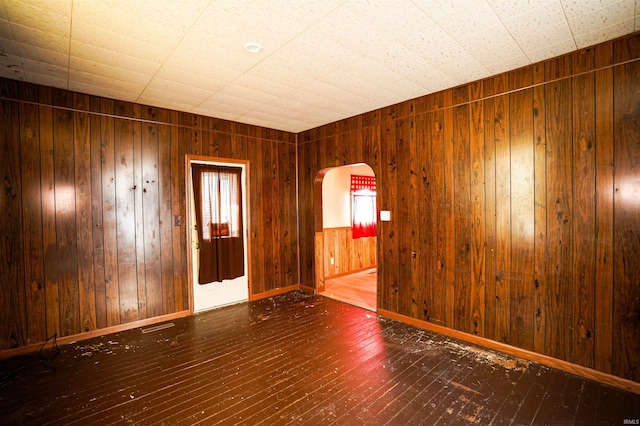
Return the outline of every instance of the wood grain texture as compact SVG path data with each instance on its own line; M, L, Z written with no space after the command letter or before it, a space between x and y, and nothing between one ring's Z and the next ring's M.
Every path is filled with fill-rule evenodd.
M533 349L535 292L534 275L535 214L534 175L535 169L533 131L533 93L531 89L526 89L510 95L510 105L511 170L511 276L516 282L512 283L510 314L512 321L510 341L516 346L526 349Z
M595 299L596 283L595 279L596 229L596 187L595 106L595 75L591 73L574 77L573 82L574 103L573 108L573 178L574 232L575 240L573 265L574 289L573 322L572 326L574 345L571 361L577 364L594 368ZM576 70L588 67L588 62L593 63L593 51L579 56L586 64Z
M471 333L623 377L635 377L639 365L636 342L640 340L636 325L637 276L627 268L636 262L637 218L621 192L624 186L628 192L637 178L635 121L637 66L640 35L636 34L453 89L446 90L301 133L299 137L299 162L309 174L344 161L355 163L368 159L379 181L379 209L391 210L392 222L382 224L378 242L379 308ZM301 258L310 258L314 250L305 234L313 235L304 218L311 214L305 201L311 189L304 177L300 176ZM389 150L393 137L410 121L409 143L395 144L396 151ZM411 265L410 289L404 281L406 264ZM350 146L339 150L334 140ZM411 245L409 252L403 248L407 240ZM408 167L400 167L408 156ZM306 286L304 272L300 282Z
M257 235L274 227L267 247L253 244L252 263L252 296L280 288L293 288L298 284L296 194L296 156L295 135L219 120L0 79L3 154L0 165L8 198L2 205L8 219L1 223L6 229L2 255L2 280L12 285L3 285L0 299L5 322L0 339L0 350L37 343L56 333L61 338L189 310L190 295L187 276L186 235L183 223L186 217L184 157L186 153L209 151L212 139L217 141L216 150L241 159L251 158L260 165L256 180L250 185L249 202L263 215L253 218Z
M546 306L545 354L569 361L571 349L571 335L570 331L573 300L572 294L573 276L573 213L572 196L573 192L572 171L572 156L571 81L561 80L547 84L545 97L546 101L547 157L547 247L549 259Z
M27 331L27 345L43 341L47 336L46 324L43 231L42 211L41 206L42 195L40 157L40 134L37 105L29 104L20 104L20 136L21 182L25 190L22 197L22 207L25 262L30 262L32 267L25 267L25 284L26 314L29 319ZM38 91L36 86L29 86L26 94L31 100L38 101Z
M8 424L250 424L392 424L578 424L615 425L640 415L640 394L618 389L504 352L505 347L489 348L464 342L457 337L403 323L408 318L397 315L393 320L322 296L293 292L262 300L230 306L187 317L171 319L171 326L151 333L141 333L139 329L124 331L63 346L53 365L63 367L55 375L35 365L23 370L19 379L8 382L11 389L0 401L4 422ZM2 377L25 361L24 357L0 361Z
M614 155L615 184L614 207L614 241L616 245L614 253L614 294L613 307L614 319L613 342L613 370L614 374L636 381L640 381L640 303L640 267L640 230L638 225L640 221L640 175L637 170L640 163L640 90L637 83L640 72L640 64L636 62L620 66L614 70Z
M160 313L177 313L189 308L190 296L186 250L185 154L204 153L250 160L251 297L297 286L314 288L315 226L314 180L321 170L338 165L366 162L371 165L380 183L379 209L390 210L392 221L380 225L378 239L379 307L515 345L637 381L640 364L637 271L639 245L637 207L638 158L637 91L640 34L633 35L517 70L336 122L297 135L192 114L168 111L0 79L3 157L0 162L4 182L3 207L7 205L2 250L2 287L0 298L5 326L0 334L0 350L23 345L43 335L74 335L87 329L121 325ZM40 177L40 205L36 186L24 187ZM146 114L157 119L152 128L142 117ZM483 122L483 137L477 134L479 115ZM36 153L19 145L21 141L40 150ZM148 197L144 192L144 175L149 176ZM36 257L41 250L41 270Z
M613 202L614 196L614 154L613 131L613 71L609 69L596 71L595 103L596 125L595 145L596 171L596 233L595 278L596 285L595 294L595 370L612 373L613 331L613 253L614 247L613 234L614 207ZM596 56L596 63L606 65L612 60L612 44L608 43L597 49Z

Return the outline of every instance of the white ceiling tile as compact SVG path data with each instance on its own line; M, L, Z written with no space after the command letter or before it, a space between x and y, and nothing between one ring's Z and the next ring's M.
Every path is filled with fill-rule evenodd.
M69 89L67 82L68 82L67 78L57 74L53 74L46 70L41 73L39 69L34 71L24 71L24 79L29 82L39 84L44 86L53 87L64 89Z
M419 3L423 9L433 20L438 25L455 38L461 38L473 34L477 34L485 32L489 28L493 28L502 24L498 16L485 0L469 0L462 2L448 1L450 7L442 8L432 8L425 5L432 4L424 0Z
M183 110L189 111L202 103L204 98L200 97L196 97L189 93L178 93L157 88L147 86L137 99L138 102L149 104L153 104L153 101L162 101L168 105L175 102L181 105Z
M625 21L618 22L606 27L598 27L594 30L586 33L581 33L575 34L575 38L578 48L582 48L620 37L633 31L635 27L635 18L632 17Z
M0 75L108 97L294 131L299 131L481 78L616 37L640 29L640 0L310 0L302 3L285 0L241 0L230 2L211 0L5 0L0 2ZM241 48L246 41L258 41L265 47L259 55L251 55Z
M166 66L161 68L153 77L177 83L184 82L195 88L198 88L204 91L215 92L221 89L227 83L222 83L216 80L211 79L204 75L198 73L186 72L181 70L177 70Z
M89 84L95 86L103 86L110 90L115 90L121 92L126 92L132 94L131 98L135 98L143 90L144 86L136 83L124 80L120 80L121 76L105 76L94 73L90 73L74 69L69 70L69 80L75 82Z
M304 30L306 26L293 19L289 18L270 7L269 2L264 1L224 2L214 1L209 4L193 27L198 32L205 32L221 41L225 41L224 47L241 49L245 42L252 41L261 43L267 52L279 48Z
M23 26L50 36L69 38L71 26L71 0L37 1L14 1L5 2L7 18L15 25Z
M33 73L45 75L50 75L58 79L63 79L67 82L68 76L68 68L65 66L58 66L53 64L36 61L28 58L22 57L21 62L25 74L25 78L28 73Z
M556 10L562 7L560 0L489 0L486 1L503 22L508 21L518 16L531 14L536 10L541 9Z
M18 50L14 41L11 39L4 38L0 37L0 56L8 55L12 55L19 56Z
M101 49L119 52L126 41L126 37L124 34L107 30L103 30L97 31L95 25L81 21L74 21L71 36L74 43L82 43L83 45L94 46Z
M508 18L504 18L503 23L513 37L517 40L525 39L527 38L532 39L531 34L542 34L556 28L564 28L570 32L562 6L558 1L541 7L531 8L530 10Z
M163 47L152 44L148 44L143 42L133 42L129 39L124 43L120 52L124 56L138 59L142 62L153 64L155 66L159 66L165 62L171 53L171 51Z
M498 45L503 45L507 41L512 39L512 35L502 23L490 27L486 27L485 31L471 34L467 36L458 38L457 41L464 49L471 53L473 53L478 50L487 50L494 49Z
M13 41L13 37L9 22L6 20L0 19L0 38L8 39Z
M19 54L24 58L30 59L38 62L45 63L60 67L68 67L69 56L64 51L42 48L18 42L15 45Z
M285 97L290 96L295 93L299 92L299 88L294 88L275 81L266 79L253 74L250 69L250 71L242 75L233 81L233 84L257 91L261 91L264 93L270 94L277 97Z
M7 67L5 64L9 63L9 65L12 65L9 60L5 61L6 58L0 58L0 77L6 78L14 80L24 80L24 73L21 67L19 68Z
M93 75L100 78L111 80L115 80L130 84L134 87L143 87L147 85L151 77L147 75L134 72L125 72L120 68L116 67L84 60L73 56L70 60L70 69L74 75Z
M561 0L567 19L571 20L579 17L583 15L587 15L600 10L614 8L626 8L630 6L633 8L635 1L633 0Z
M269 4L271 9L276 11L286 17L297 22L306 27L310 26L327 16L331 12L345 3L345 0L325 0L317 2L298 2L287 0L272 0Z
M607 4L597 9L594 4L594 10L586 13L571 12L567 12L567 18L570 26L574 34L582 34L590 32L595 28L612 26L618 22L624 22L635 16L635 5L634 0L624 0L613 2L597 2L598 5ZM572 2L568 2L567 9L571 11L576 9L575 6L571 7Z
M131 92L112 87L110 87L100 84L98 85L80 80L72 80L69 85L69 90L77 91L78 92L120 100L130 102L136 102L137 96Z
M225 96L230 96L239 99L251 99L252 102L260 104L264 104L273 102L282 98L262 91L255 90L232 83L226 86L217 92L216 95Z
M223 105L231 107L236 109L253 110L260 108L262 104L251 99L240 98L227 94L218 92L213 95L198 105L198 108L205 108L209 107L213 105Z
M11 27L15 42L33 46L43 49L48 49L57 52L62 52L68 55L69 47L69 38L47 33L34 28L12 23Z
M135 18L138 2L127 0L74 0L73 7L73 14L74 28L77 21L93 27L97 33L104 31L121 35L125 38Z
M523 56L521 57L510 57L498 62L487 65L488 70L490 71L490 75L500 74L501 73L519 68L526 65L530 64L529 58ZM485 76L488 77L489 75Z
M17 79L21 79L23 75L23 69L21 59L18 55L12 54L7 53L0 55L0 73L5 77Z
M549 43L537 49L527 49L527 56L532 63L538 62L570 52L577 50L576 44L573 38L565 39L566 40L557 39L555 44L552 39L549 39Z
M473 56L486 67L492 64L505 61L510 58L514 58L519 62L523 61L528 62L528 58L524 54L522 50L514 40L506 43L498 45L493 45L493 47L487 50L479 50L473 51Z
M553 44L566 43L571 42L574 46L574 50L576 49L571 30L567 22L563 21L553 26L548 26L544 29L539 31L518 34L515 38L516 42L521 48L525 52L537 51L542 48L546 47Z

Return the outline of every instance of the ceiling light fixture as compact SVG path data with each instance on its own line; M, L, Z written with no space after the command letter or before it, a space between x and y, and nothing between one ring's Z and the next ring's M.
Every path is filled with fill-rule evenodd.
M256 42L248 42L244 44L244 49L248 52L254 54L261 52L263 48L262 45Z

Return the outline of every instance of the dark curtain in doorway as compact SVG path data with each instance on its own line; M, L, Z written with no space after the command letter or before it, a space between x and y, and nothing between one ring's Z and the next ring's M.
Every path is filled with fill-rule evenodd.
M199 253L199 273L198 280L199 284L206 284L239 277L244 275L244 256L242 210L241 168L200 164L192 164L193 189L196 213L196 219Z

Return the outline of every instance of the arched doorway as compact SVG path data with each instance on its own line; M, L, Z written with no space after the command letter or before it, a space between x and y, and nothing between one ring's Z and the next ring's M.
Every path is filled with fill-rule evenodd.
M315 253L316 290L319 294L373 311L377 310L377 239L376 230L377 216L375 186L375 174L370 166L362 163L330 168L321 170L316 177L314 195L315 215ZM372 221L373 228L367 225Z

